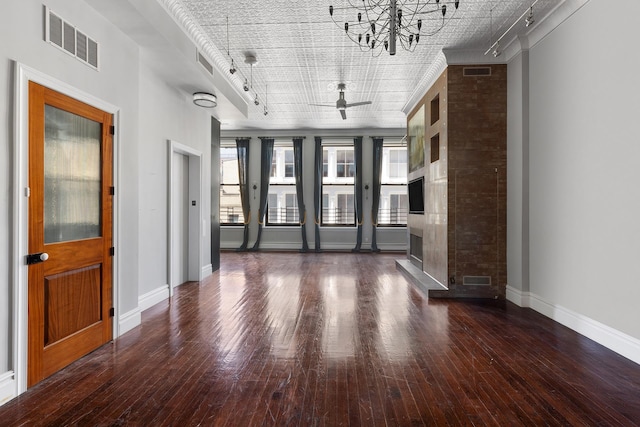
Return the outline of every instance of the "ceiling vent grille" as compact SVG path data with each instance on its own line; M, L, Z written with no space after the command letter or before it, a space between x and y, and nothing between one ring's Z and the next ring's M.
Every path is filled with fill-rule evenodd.
M490 76L491 76L491 67L487 66L488 67L464 67L463 70L463 76L467 77Z
M213 67L211 63L203 56L201 52L197 51L197 61L207 70L209 74L213 75Z
M75 57L82 62L94 69L98 70L98 43L79 30L71 24L65 21L45 6L44 10L46 27L45 30L45 40L51 44L59 48L65 52Z

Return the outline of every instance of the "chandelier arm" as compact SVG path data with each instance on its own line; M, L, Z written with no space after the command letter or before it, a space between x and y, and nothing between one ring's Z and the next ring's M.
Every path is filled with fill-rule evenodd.
M358 45L361 51L371 51L374 57L380 56L384 47L392 56L396 52L395 45L399 41L402 48L410 52L415 50L421 36L432 36L439 32L456 14L459 4L459 0L388 0L348 0L349 6L337 7L330 6L330 13L332 21L343 30L349 39ZM334 19L333 10L342 10L346 12L347 8L361 17L353 21L347 20L339 23ZM425 27L438 25L427 32L422 32ZM435 19L427 19L434 13L442 16Z

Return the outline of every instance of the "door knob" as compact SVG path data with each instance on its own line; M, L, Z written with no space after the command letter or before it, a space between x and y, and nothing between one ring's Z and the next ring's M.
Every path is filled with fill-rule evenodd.
M46 252L42 252L44 253L40 253L30 254L26 256L26 264L28 265L40 263L44 261L48 260L49 256Z

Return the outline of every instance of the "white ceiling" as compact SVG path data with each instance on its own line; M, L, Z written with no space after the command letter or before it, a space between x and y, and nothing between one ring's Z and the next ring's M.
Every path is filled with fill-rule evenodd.
M406 126L405 110L416 96L424 92L419 83L444 49L473 53L484 62L496 61L492 55L483 55L490 45L527 11L532 2L528 0L460 0L459 9L445 27L433 37L423 36L414 53L399 48L395 57L384 53L375 58L370 52L362 52L329 17L329 4L337 8L348 5L348 0L327 0L315 1L291 0L157 0L208 57L224 79L248 105L248 117L244 118L231 108L226 114L225 105L218 105L215 114L222 122L222 129L289 129L402 128ZM538 0L533 8L536 21L534 26L526 28L523 21L517 23L500 44L504 47L518 35L524 35L551 14L565 0ZM342 120L336 108L316 107L308 104L334 104L338 97L336 86L341 82L348 84L345 96L348 102L372 101L371 105L354 107L347 110L347 120ZM251 78L251 67L243 61L248 53L255 55L258 62L253 68L253 90L247 93L242 90L244 77ZM239 72L233 75L228 70L232 57ZM454 11L453 1L440 0L440 4L446 3L449 11ZM256 93L260 101L259 107L253 104ZM269 114L262 114L266 102ZM340 12L335 12L336 20L340 19Z

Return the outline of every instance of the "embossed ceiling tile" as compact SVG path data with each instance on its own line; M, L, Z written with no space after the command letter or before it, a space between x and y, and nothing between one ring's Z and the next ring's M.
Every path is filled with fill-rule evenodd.
M253 70L253 90L261 101L259 106L250 105L248 120L234 121L227 125L242 128L248 126L285 129L295 127L341 128L365 126L403 128L407 122L402 109L412 96L443 48L486 50L532 3L527 0L460 0L460 7L455 16L437 35L430 37L423 36L414 53L399 49L395 57L384 53L377 58L362 50L345 36L344 31L333 23L328 13L329 5L342 6L347 0L302 1L297 0L158 0L167 3L176 3L188 16L179 20L198 26L210 46L217 50L216 62L228 67L232 57L239 72L229 77L240 87L244 76L249 79ZM335 108L309 106L313 103L334 104L338 97L336 86L341 82L349 82L344 95L348 102L371 100L372 104L347 110L348 119L343 121ZM538 20L558 5L559 0L539 0L533 9ZM243 62L247 53L255 54L258 61L253 68ZM525 24L521 22L514 32L523 33ZM263 115L265 100L270 114ZM425 17L425 29L431 20Z

